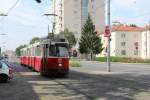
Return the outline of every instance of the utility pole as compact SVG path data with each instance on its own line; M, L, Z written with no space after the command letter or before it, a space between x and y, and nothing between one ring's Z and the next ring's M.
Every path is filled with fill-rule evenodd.
M43 14L46 16L53 16L53 17L55 20L52 22L53 28L52 29L52 33L55 34L55 29L56 19L55 18L57 17L55 16L59 16L58 15L51 13L53 14Z
M56 23L56 15L55 17L56 13L56 2L57 1L53 0L53 12L54 16L53 19L54 17L53 22L53 33L55 33Z
M107 51L107 71L110 72L111 72L111 68L110 57L110 36L106 37L108 38ZM107 13L108 18L107 21L107 25L110 31L110 0L108 0Z
M148 44L149 42L148 51L149 49L148 56L149 60L150 58L150 22L149 20L148 31L148 35L149 33L148 42L149 40Z
M48 26L48 35L49 33L49 24Z
M43 14L46 16L53 16L52 27L52 33L54 33L55 35L56 27L56 18L58 15L56 13L56 1L54 0L53 1L52 14Z

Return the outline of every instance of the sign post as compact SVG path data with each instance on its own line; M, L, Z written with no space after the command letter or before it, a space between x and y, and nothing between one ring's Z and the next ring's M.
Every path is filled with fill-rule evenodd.
M111 34L109 26L106 26L105 28L104 37L107 37L108 41L107 46L106 50L107 48L107 71L110 72L111 71L110 64L110 38Z
M107 25L105 29L105 33L104 36L107 37L108 41L107 48L107 71L110 72L111 72L111 68L109 67L111 67L110 58L110 38L111 34L110 29L110 0L106 1L108 2L107 7L107 16L108 20L107 21Z

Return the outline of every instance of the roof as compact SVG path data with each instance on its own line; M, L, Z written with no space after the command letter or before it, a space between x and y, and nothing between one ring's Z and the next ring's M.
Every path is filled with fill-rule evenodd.
M137 31L144 31L144 28L142 27L133 26L121 25L115 25L117 26L112 26L112 31L134 31L132 32Z

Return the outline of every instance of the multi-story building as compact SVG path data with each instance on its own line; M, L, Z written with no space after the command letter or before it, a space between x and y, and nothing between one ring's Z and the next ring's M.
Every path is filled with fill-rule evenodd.
M112 29L112 33L111 40L112 38L111 45L111 55L114 56L130 57L134 57L138 58L139 57L140 59L142 52L141 53L142 48L142 40L141 35L142 37L142 32L144 29L140 27L130 26L124 25L120 25L118 26L113 26Z
M123 25L114 25L116 26L112 26L111 39L110 45L111 47L111 52L110 50L111 56L126 57L141 58L142 56L142 33L144 30L144 28L140 27L131 26ZM105 42L107 42L106 39ZM107 43L104 44L107 45Z
M105 24L105 5L104 1L106 0L53 0L53 14L54 12L57 16L53 19L56 21L56 27L55 25L56 33L58 33L66 28L73 32L78 39L79 39L81 34L81 30L86 21L88 14L90 14L94 24L97 32L102 32L104 28Z

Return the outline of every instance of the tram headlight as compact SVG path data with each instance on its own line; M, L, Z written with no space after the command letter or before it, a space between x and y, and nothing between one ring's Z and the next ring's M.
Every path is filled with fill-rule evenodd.
M60 67L62 67L62 64L60 63L57 65Z

